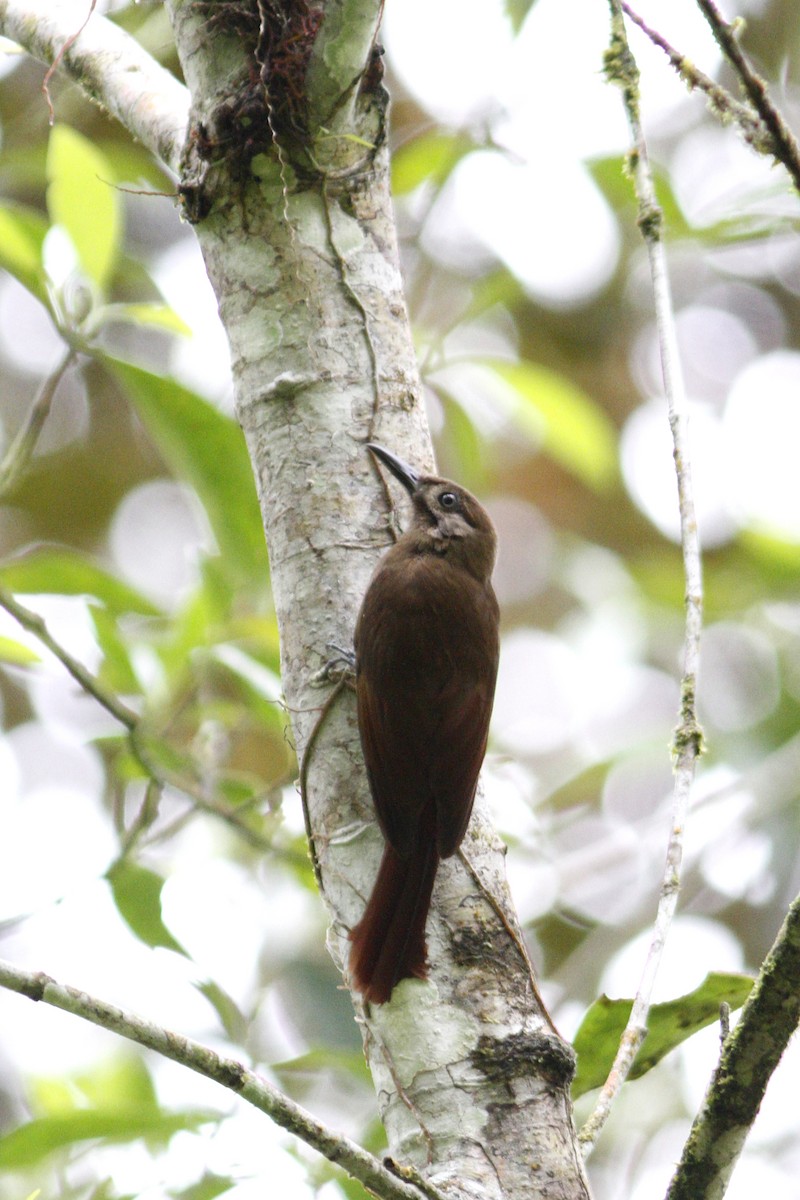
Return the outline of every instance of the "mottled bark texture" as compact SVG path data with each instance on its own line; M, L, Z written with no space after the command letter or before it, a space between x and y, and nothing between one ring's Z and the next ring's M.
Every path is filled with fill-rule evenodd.
M761 1105L768 1083L800 1021L800 899L799 895L792 904L735 1027L725 1038L719 1061L702 1106L694 1122L681 1159L667 1194L667 1200L721 1200L724 1194Z
M394 510L363 443L377 439L423 469L433 468L432 454L402 288L389 188L385 97L377 39L379 0L331 0L322 8L299 0L223 3L173 0L170 5L179 53L194 103L181 183L230 340L238 413L252 458L266 530L281 638L284 687L301 761L312 742L304 773L312 848L331 921L329 946L340 968L347 962L347 930L360 918L382 851L360 756L352 691L313 685L332 643L347 647L369 575L391 536ZM588 1194L574 1139L569 1100L572 1053L553 1031L535 993L505 883L502 847L478 805L463 852L440 867L428 929L431 981L403 981L390 1004L366 1010L354 996L393 1158L411 1164L453 1196L578 1198Z

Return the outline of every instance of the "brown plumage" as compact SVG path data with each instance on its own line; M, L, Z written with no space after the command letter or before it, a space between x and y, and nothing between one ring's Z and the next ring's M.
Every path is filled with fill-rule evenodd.
M498 607L490 581L496 553L496 535L487 513L470 493L452 482L432 476L422 476L380 445L368 447L408 489L413 503L412 525L380 561L364 598L355 633L358 723L372 796L386 845L373 890L361 921L351 930L350 970L355 987L372 1003L385 1003L401 978L427 978L425 926L439 860L455 853L465 833L486 748L498 661Z

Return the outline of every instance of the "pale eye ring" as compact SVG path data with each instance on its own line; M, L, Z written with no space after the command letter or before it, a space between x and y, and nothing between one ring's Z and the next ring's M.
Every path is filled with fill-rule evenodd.
M445 492L440 495L439 500L441 507L448 509L453 509L457 507L458 503L458 499L455 493L451 492Z

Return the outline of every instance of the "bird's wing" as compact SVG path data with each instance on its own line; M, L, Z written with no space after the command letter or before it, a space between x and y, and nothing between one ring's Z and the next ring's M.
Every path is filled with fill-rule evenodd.
M358 678L357 691L358 719L365 762L378 818L384 836L398 854L405 857L413 848L420 814L431 798L428 784L432 747L423 743L420 731L427 727L414 711L414 698L410 695L406 704L398 705L396 695L392 704L363 672Z
M465 833L470 817L479 773L485 755L494 689L484 681L464 691L445 690L442 696L437 738L437 753L431 763L430 789L435 799L437 815L437 839L439 856L445 858L455 853Z
M462 839L469 821L478 776L486 749L493 694L492 680L463 689L456 679L441 691L431 710L414 712L421 699L410 695L405 706L387 704L362 674L358 683L358 709L363 751L377 814L384 836L401 856L410 852L422 809L435 804L438 854L444 858L454 853Z

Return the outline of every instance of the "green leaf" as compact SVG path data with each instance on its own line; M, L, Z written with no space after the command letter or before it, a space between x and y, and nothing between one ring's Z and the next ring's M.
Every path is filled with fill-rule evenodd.
M118 303L104 306L97 313L95 318L97 326L118 322L130 323L136 325L156 328L183 336L191 336L191 329L170 306L162 303Z
M115 1186L111 1178L106 1177L99 1182L93 1185L91 1191L85 1194L85 1200L138 1200L138 1197L132 1193L120 1193Z
M363 1053L359 1050L345 1050L322 1046L317 1047L293 1059L271 1064L271 1069L282 1081L294 1075L305 1075L318 1080L322 1071L334 1071L357 1079L366 1084L369 1084L370 1077Z
M51 219L66 231L74 247L83 271L101 292L105 291L113 270L119 247L121 232L120 208L117 193L111 183L113 171L102 153L89 141L69 126L57 124L51 132L47 160L48 193L47 202Z
M743 529L739 535L739 541L743 548L756 563L763 572L772 587L784 585L790 588L797 585L797 580L800 575L800 545L794 541L790 541L764 529Z
M667 1003L654 1005L650 1011L647 1034L628 1078L635 1079L646 1073L669 1052L697 1031L718 1020L721 1002L727 1002L734 1011L743 1005L753 985L752 978L735 974L710 973L695 991ZM578 1068L572 1087L573 1099L603 1084L608 1075L632 1007L631 1000L614 1000L602 995L589 1009L574 1039L574 1046L578 1056Z
M174 184L167 169L162 167L149 151L141 144L129 139L114 138L112 128L107 125L110 136L94 142L113 173L108 177L118 184L124 184L136 190L140 189L145 192L163 193L168 196L174 196ZM151 51L157 57L161 50L153 45ZM122 11L118 8L115 14L108 19L113 19ZM169 29L168 18L161 18Z
M109 1136L114 1141L142 1135L153 1146L166 1141L172 1133L176 1115L181 1129L187 1128L187 1119L178 1113L166 1115L160 1110L153 1082L144 1058L135 1052L124 1051L73 1074L31 1078L28 1089L34 1122L33 1134L17 1130L15 1141L5 1148L7 1154L15 1159L32 1157L36 1149L31 1143L41 1138L42 1155L70 1147L89 1138ZM90 1192L93 1197L116 1197L118 1193L101 1182ZM188 1118L189 1125L207 1116L191 1112Z
M230 1190L236 1185L236 1181L230 1177L220 1176L208 1173L195 1183L183 1189L168 1193L176 1200L212 1200Z
M49 308L45 274L42 259L42 245L49 226L47 222L36 210L19 206L0 205L0 267L4 268L38 299Z
M440 132L430 132L407 142L397 150L392 159L392 190L397 195L408 194L427 179L439 188L444 183L458 162L467 154L476 149L476 142L463 134L451 134Z
M432 379L428 384L438 395L443 407L448 435L447 442L447 453L442 463L442 473L448 477L459 479L476 492L485 491L487 484L485 465L486 459L486 442L465 409L449 392ZM451 468L449 459L452 454L454 461Z
M234 1000L221 986L212 981L204 981L195 985L197 989L209 1002L217 1013L225 1032L233 1043L239 1043L243 1041L247 1032L247 1021Z
M5 139L2 150L2 176L3 190L8 194L21 194L34 195L40 192L45 178L46 144L37 138L19 138L15 143Z
M609 485L615 476L617 468L617 436L615 428L603 412L586 394L567 378L548 368L527 361L512 363L499 360L487 360L484 364L510 386L516 399L512 415L519 428L541 443L550 456L593 489L601 490Z
M614 212L620 215L627 212L631 227L635 219L636 197L626 157L617 155L591 159L587 165L594 180ZM672 190L669 175L656 164L653 171L658 202L663 214L668 237L675 238L690 236L692 231Z
M502 267L474 281L471 288L471 298L467 307L459 317L459 321L466 323L474 320L486 312L499 305L512 311L525 300L524 291L520 283L507 268Z
M520 31L525 19L537 0L505 0L505 11L511 23L513 31L515 35Z
M111 574L87 557L77 552L46 547L7 562L0 567L0 582L11 591L22 594L89 595L101 601L114 617L130 612L153 617L161 611L140 593Z
M101 682L116 692L124 694L141 694L142 688L133 668L115 616L102 606L90 604L89 611L93 622L98 643L103 653L103 660L99 671Z
M238 647L234 647L234 654L228 654L228 648L223 642L211 650L214 660L224 672L232 674L237 691L246 704L248 716L263 723L269 728L275 728L285 724L285 715L281 701L281 685L279 676L264 666Z
M63 1149L85 1141L99 1139L119 1143L126 1143L142 1137L159 1144L166 1144L175 1133L219 1119L218 1114L208 1111L188 1111L166 1114L140 1110L132 1105L127 1111L99 1109L78 1110L60 1115L36 1119L0 1138L0 1169L19 1169L40 1163L56 1150Z
M30 648L7 637L0 637L0 661L10 665L21 666L28 666L41 661L40 656Z
M760 212L742 204L740 198L734 213L705 225L694 225L689 222L673 190L670 175L656 164L653 169L657 199L663 215L666 234L670 240L687 239L713 246L745 244L774 237L782 231L792 235L797 231L794 223L787 224L772 212ZM626 157L610 156L590 160L588 166L594 180L602 192L610 207L628 226L633 236L638 236L635 226L636 200Z
M195 650L215 645L220 636L230 612L234 591L231 585L230 571L226 574L220 566L220 557L201 559L201 579L199 584L188 596L175 615L158 648L158 654L168 680L172 683L184 679Z
M152 947L165 947L188 957L185 950L173 936L163 921L161 911L161 894L165 880L154 872L122 858L112 865L106 873L117 909L133 933L146 944Z
M231 418L221 413L204 399L175 382L106 355L103 361L127 393L145 426L172 472L192 485L204 506L225 564L240 578L267 580L268 566L264 536L250 462L240 428Z
M112 1059L102 1061L87 1071L82 1071L73 1076L74 1083L91 1107L128 1111L134 1106L139 1113L150 1112L154 1114L160 1112L153 1080L143 1059L134 1053L118 1053Z
M341 1169L333 1169L330 1173L330 1177L335 1179L346 1200L370 1200L371 1193L367 1192L360 1182L350 1177Z

